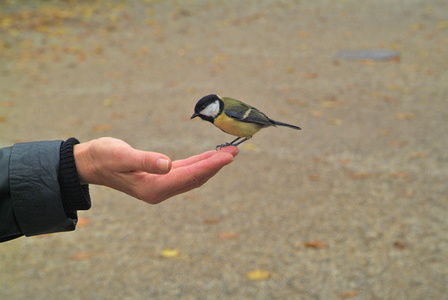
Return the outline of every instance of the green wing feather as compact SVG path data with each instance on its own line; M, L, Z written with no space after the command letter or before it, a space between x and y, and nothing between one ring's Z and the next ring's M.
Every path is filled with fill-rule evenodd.
M237 119L240 121L250 123L255 123L266 126L273 126L274 124L266 115L257 109L245 103L235 99L226 97L227 98L223 98L225 103L224 110L225 114L230 117ZM247 115L248 109L250 111Z

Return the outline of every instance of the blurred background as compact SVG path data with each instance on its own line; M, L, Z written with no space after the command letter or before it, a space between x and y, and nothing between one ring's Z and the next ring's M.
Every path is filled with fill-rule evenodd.
M5 0L0 5L0 146L4 147L19 142L77 137L81 142L107 135L122 139L136 148L164 153L174 160L201 153L233 139L207 122L189 119L198 98L211 93L237 98L257 107L272 118L302 127L300 133L286 128L268 128L241 146L238 158L202 187L153 206L101 186L91 186L93 208L79 213L80 221L76 231L14 240L0 245L0 299L11 299L225 299L444 299L447 294L448 268L448 153L447 119L448 107L448 2L440 0L390 1L386 0L250 1L191 0L187 1L25 1Z

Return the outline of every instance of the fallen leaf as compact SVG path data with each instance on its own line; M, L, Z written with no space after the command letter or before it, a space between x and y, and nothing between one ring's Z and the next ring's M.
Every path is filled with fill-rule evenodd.
M184 199L187 200L194 200L199 198L198 194L194 193L195 192L191 192L189 193L183 194Z
M419 158L423 158L427 156L427 153L421 152L417 152L412 154L411 153L410 158L414 159Z
M2 123L6 122L6 117L0 116L0 123Z
M303 73L302 76L303 79L314 79L318 77L318 73Z
M245 144L242 146L244 150L249 151L255 151L259 148L256 145L252 144Z
M391 173L390 175L395 178L404 178L408 176L410 174L407 172L393 172L395 173Z
M329 124L334 125L342 125L343 121L340 119L332 119L334 118L328 120Z
M323 157L314 157L314 162L319 163L324 163L328 162L327 158Z
M308 33L307 32L302 30L303 31L299 31L298 36L302 38L306 38L308 35Z
M311 174L309 177L310 180L313 181L319 181L321 179L320 175L316 174Z
M100 125L96 125L93 127L93 131L98 132L102 132L109 131L113 129L113 126L109 124L98 124Z
M102 105L106 107L110 107L113 106L113 100L109 99L105 99L102 101Z
M304 245L305 247L310 248L319 249L328 247L327 243L326 243L322 241L307 241L309 242L305 242Z
M397 113L395 116L396 119L401 120L411 120L415 118L415 114L413 113Z
M160 256L163 258L177 258L180 254L181 253L177 250L169 248L166 248L160 252Z
M389 142L390 146L395 147L401 147L405 145L407 143L404 141L392 140Z
M14 102L10 101L5 101L1 103L1 106L4 107L12 107L14 106Z
M281 115L288 115L289 114L289 110L287 110L282 108L278 110L278 114Z
M112 113L111 113L110 117L113 119L125 119L127 118L126 114L122 113L118 113L114 112Z
M350 178L355 179L365 179L371 177L372 174L367 172L353 172L350 174Z
M274 61L268 59L268 60L265 61L265 66L273 66L275 64Z
M385 102L393 102L397 100L397 98L388 96L384 96L382 100Z
M87 259L91 257L91 253L85 252L81 251L83 252L79 252L74 254L69 257L69 259L74 260L83 260Z
M85 227L90 225L91 223L90 219L83 217L78 217L77 227Z
M349 164L351 163L351 159L345 158L342 158L338 159L338 162L342 164Z
M424 24L420 23L415 23L411 25L411 31L419 31L424 29L425 28Z
M246 275L249 280L257 281L261 281L269 279L270 277L271 276L269 272L265 270L258 269L247 273Z
M211 218L207 219L204 219L203 222L205 224L216 224L220 222L221 220L217 218Z
M339 294L337 298L346 299L358 296L359 294L359 292L355 290L351 290L353 291L348 291L344 293Z
M408 247L407 246L404 242L400 241L395 241L393 244L394 247L400 250L404 250Z
M444 29L448 28L448 20L441 20L443 21L439 21L438 25L438 29Z
M73 120L69 123L73 126L78 126L82 124L83 123L82 120L78 119L74 119L76 120Z
M388 90L393 91L399 90L400 87L396 84L390 84L387 88Z
M227 240L236 239L237 236L235 232L223 232L218 234L218 239L223 240Z
M310 113L311 116L314 117L321 117L323 115L322 111L312 110Z
M387 136L391 134L391 130L387 129L384 129L380 131L379 134L385 136Z
M295 98L289 97L291 98L287 98L286 101L285 99L286 103L291 104L295 104L296 100Z
M338 102L334 101L326 101L322 103L322 106L325 108L336 108L338 106Z

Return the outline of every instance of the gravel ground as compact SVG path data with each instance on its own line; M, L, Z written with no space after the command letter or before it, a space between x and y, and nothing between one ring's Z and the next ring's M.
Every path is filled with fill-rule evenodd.
M286 128L268 128L241 146L237 159L201 188L152 206L105 187L91 186L93 209L80 213L81 223L76 231L10 241L0 246L0 299L446 299L448 292L448 153L447 121L448 105L448 2L439 0L390 1L386 0L252 1L35 1L25 5L13 0L0 3L0 147L18 142L76 137L83 141L107 135L122 139L139 149L163 152L175 160L206 151L232 139L206 122L188 119L198 98L213 92L247 101L273 118L303 127L300 133ZM344 50L393 50L401 55L386 61L338 59L335 54ZM257 281L250 277L255 270L262 270Z

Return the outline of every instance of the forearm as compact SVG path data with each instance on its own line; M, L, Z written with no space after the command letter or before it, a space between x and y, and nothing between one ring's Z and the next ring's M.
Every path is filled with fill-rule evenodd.
M74 163L73 155L70 151L75 141L69 139L67 142L55 141L24 143L17 144L11 147L0 149L0 241L5 241L23 235L29 236L54 232L74 230L77 220L76 209L88 209L90 205L90 199L87 186L81 186Z

